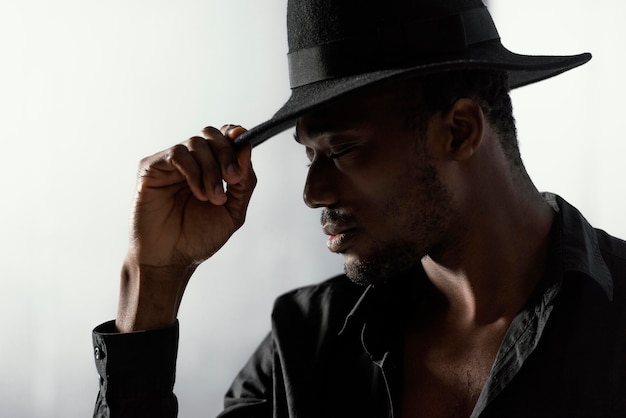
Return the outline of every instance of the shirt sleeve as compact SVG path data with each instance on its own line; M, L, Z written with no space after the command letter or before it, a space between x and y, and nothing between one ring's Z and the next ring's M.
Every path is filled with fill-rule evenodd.
M179 327L178 322L167 328L156 330L120 334L116 330L114 321L109 321L95 328L92 335L95 362L99 377L99 391L94 411L94 418L121 418L132 417L171 418L177 416L178 408L177 399L173 392L178 344Z
M275 398L284 398L284 391L274 385L273 379L274 369L274 353L272 335L269 333L240 372L227 392L224 401L224 410L217 418L262 418L276 416L282 416L274 404Z

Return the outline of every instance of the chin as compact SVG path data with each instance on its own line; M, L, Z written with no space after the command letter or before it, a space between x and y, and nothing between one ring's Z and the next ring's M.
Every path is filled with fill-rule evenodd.
M344 264L344 271L347 277L353 282L359 285L367 286L382 283L402 273L415 265L422 257L411 256L413 257L362 259L354 259L346 260Z
M417 264L422 258L426 252L417 250L414 246L407 244L401 245L397 244L389 246L384 251L380 251L372 256L368 257L359 257L344 254L344 271L350 280L357 284L365 286L375 284L382 283L406 271Z

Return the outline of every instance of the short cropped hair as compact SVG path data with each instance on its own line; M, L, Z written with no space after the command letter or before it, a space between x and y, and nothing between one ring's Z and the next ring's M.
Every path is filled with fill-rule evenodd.
M503 71L487 70L464 70L443 72L410 80L409 84L416 81L422 93L422 99L419 105L419 110L414 107L409 112L414 128L418 129L420 133L425 133L427 122L433 114L449 110L458 98L469 98L475 100L480 106L486 118L500 138L501 146L512 168L523 169L513 113L507 73Z

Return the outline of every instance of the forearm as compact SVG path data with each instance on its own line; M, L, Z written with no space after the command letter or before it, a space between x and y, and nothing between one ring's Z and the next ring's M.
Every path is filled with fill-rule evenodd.
M183 268L177 267L160 267L142 266L127 258L122 266L118 311L116 321L117 330L123 333L144 330L160 329L169 326L175 322L184 291L189 279L195 270L195 266Z

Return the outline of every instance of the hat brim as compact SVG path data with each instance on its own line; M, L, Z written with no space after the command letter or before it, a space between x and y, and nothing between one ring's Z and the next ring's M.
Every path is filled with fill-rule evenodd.
M579 66L591 60L591 54L587 53L565 56L536 56L516 54L503 47L498 40L475 45L461 55L430 57L427 62L414 65L409 67L376 71L355 75L324 80L299 87L293 90L290 98L275 114L272 118L250 129L235 140L235 144L241 145L249 143L255 146L295 125L296 120L304 114L340 96L375 83L396 78L421 76L439 72L466 69L484 69L503 70L509 72L509 83L511 90L552 77Z

